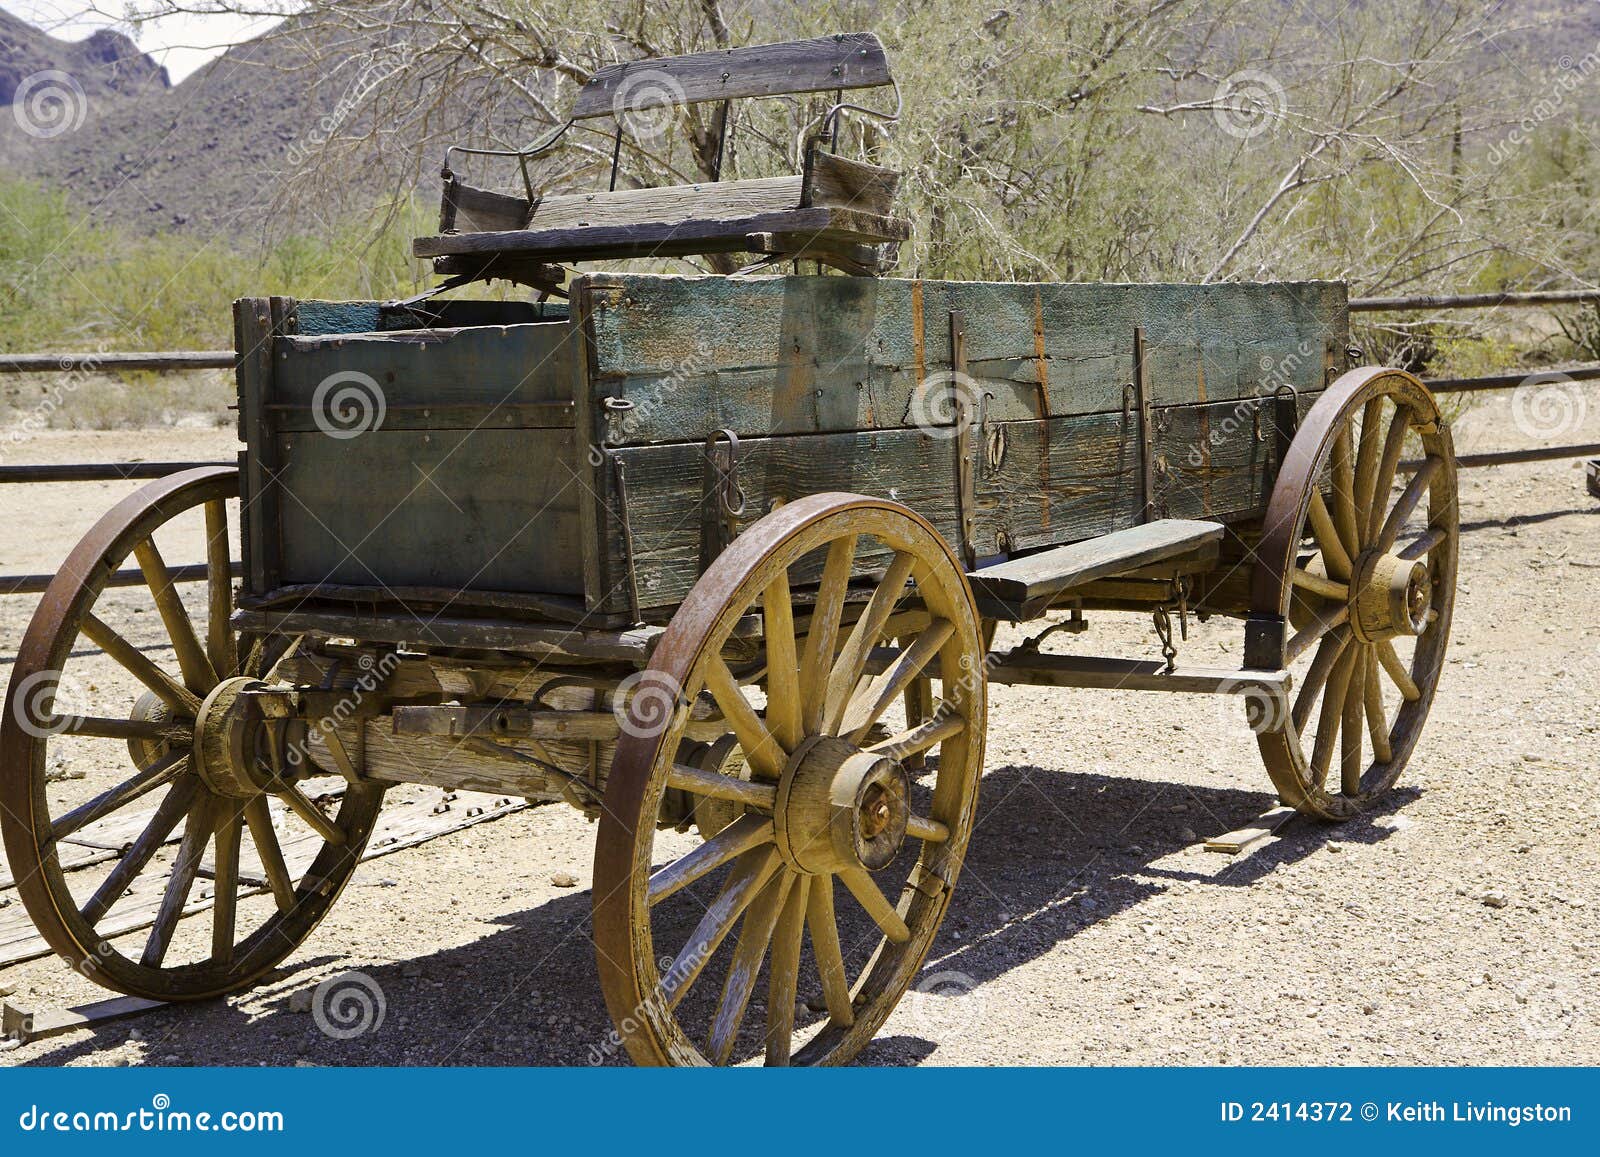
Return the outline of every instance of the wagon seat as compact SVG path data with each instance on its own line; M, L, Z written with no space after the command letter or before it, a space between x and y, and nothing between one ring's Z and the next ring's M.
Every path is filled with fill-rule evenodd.
M544 140L525 149L505 151L452 146L446 154L439 234L414 240L414 252L454 285L495 276L558 294L566 263L612 259L740 253L759 254L755 266L803 258L865 276L879 271L881 244L906 240L910 224L889 214L901 175L891 170L836 155L841 119L849 113L888 123L899 115L899 97L884 48L874 34L852 33L801 41L617 63L597 70L578 92L568 121ZM731 135L730 104L734 99L833 91L834 102L796 137L802 161L799 175L721 181L722 162ZM626 140L637 143L640 124L669 114L665 109L719 101L712 182L617 190L618 162ZM614 121L609 191L547 196L536 190L528 163L550 151L576 124L602 118ZM521 172L522 196L466 185L451 167L456 154L515 157ZM891 113L845 102L844 90L893 87L897 105Z

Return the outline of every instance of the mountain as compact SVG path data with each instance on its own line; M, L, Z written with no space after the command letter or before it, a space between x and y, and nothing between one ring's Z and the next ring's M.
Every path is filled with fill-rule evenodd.
M144 55L128 37L112 30L101 30L82 41L61 41L0 9L0 105L13 104L19 87L30 77L53 72L71 76L87 98L137 95L153 89L164 90L171 87L166 70Z

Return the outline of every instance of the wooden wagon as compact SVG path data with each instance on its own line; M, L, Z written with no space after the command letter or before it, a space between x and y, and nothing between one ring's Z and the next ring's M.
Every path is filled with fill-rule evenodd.
M597 820L592 917L599 972L620 1041L638 1062L847 1062L872 1037L917 975L947 908L974 822L990 683L1230 694L1242 698L1275 789L1286 803L1326 820L1346 819L1393 783L1415 747L1444 659L1455 583L1457 522L1451 436L1426 388L1399 370L1352 367L1344 286L1334 283L1185 285L983 284L865 277L905 224L851 200L893 189L893 175L811 144L801 176L731 183L722 214L701 188L546 199L473 190L447 172L444 231L417 243L453 279L505 276L539 288L539 301L328 302L265 298L236 303L241 466L187 471L149 484L101 518L50 585L17 656L0 743L5 849L30 913L53 948L106 986L145 997L195 1000L245 988L303 941L349 879L391 784L420 783L571 803ZM888 80L880 45L858 36L651 63L685 101L864 86ZM581 274L555 299L563 261L736 250L834 265L858 276ZM1100 611L1152 615L1166 662L1059 653L1040 644ZM168 648L137 647L102 607L109 577L131 556L146 579ZM1173 619L1229 616L1243 622L1243 668L1178 666ZM59 708L54 691L84 651L109 655L144 693L87 710ZM62 869L60 844L88 826L155 801L137 834L96 876ZM185 602L156 538L186 517L204 522L208 575L202 596ZM123 895L153 875L164 899L145 940L128 950L96 931ZM115 786L71 795L46 774L60 745L99 744ZM200 875L216 896L208 936L179 925ZM991 651L996 622L1037 624L1022 645ZM228 503L239 498L242 582L234 588ZM630 66L617 66L590 87L626 89Z

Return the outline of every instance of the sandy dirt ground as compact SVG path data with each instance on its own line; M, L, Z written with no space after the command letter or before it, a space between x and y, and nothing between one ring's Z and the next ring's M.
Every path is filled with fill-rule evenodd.
M1600 763L1600 501L1586 495L1576 464L1562 462L1468 471L1463 475L1461 579L1452 648L1431 719L1404 779L1375 811L1337 828L1297 819L1238 859L1204 852L1202 841L1259 816L1275 802L1239 705L1198 697L994 687L979 818L967 867L922 979L860 1059L861 1064L1600 1064L1600 885L1596 881L1598 797L1587 788ZM0 1063L51 1065L204 1064L587 1064L609 1031L587 930L593 828L578 812L559 806L528 810L366 864L316 933L256 990L218 1002L170 1009L0 1052ZM0 486L0 569L7 573L52 571L79 534L130 485ZM9 453L9 462L226 456L234 450L224 430L42 433ZM347 1040L330 1038L305 1011L310 989L350 969L367 974L381 991L386 1013L377 1028ZM0 970L0 986L20 1005L51 1009L108 995L52 958ZM1155 657L1147 621L1104 617L1063 648ZM1469 413L1458 437L1462 451L1526 444L1499 403ZM1182 650L1194 663L1237 663L1241 636L1236 623L1198 627ZM34 600L0 599L0 647L8 664ZM1600 414L1559 440L1596 439ZM169 559L199 557L175 543Z

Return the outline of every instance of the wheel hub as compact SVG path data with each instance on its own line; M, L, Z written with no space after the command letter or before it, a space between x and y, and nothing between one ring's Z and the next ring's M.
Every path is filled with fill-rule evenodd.
M1356 561L1350 606L1350 626L1356 638L1364 642L1375 642L1400 636L1419 636L1427 627L1427 613L1432 600L1432 577L1426 562L1419 559L1406 559L1395 553L1368 552Z
M249 799L271 789L276 780L269 761L261 758L260 747L264 740L263 720L258 709L244 692L265 688L266 683L247 677L233 677L220 682L202 702L195 725L192 762L199 777L213 793L227 797Z
M786 863L797 872L812 876L860 867L875 872L893 861L903 844L909 817L909 778L902 764L833 737L820 737L800 746L787 765L778 786L775 816L776 843Z

